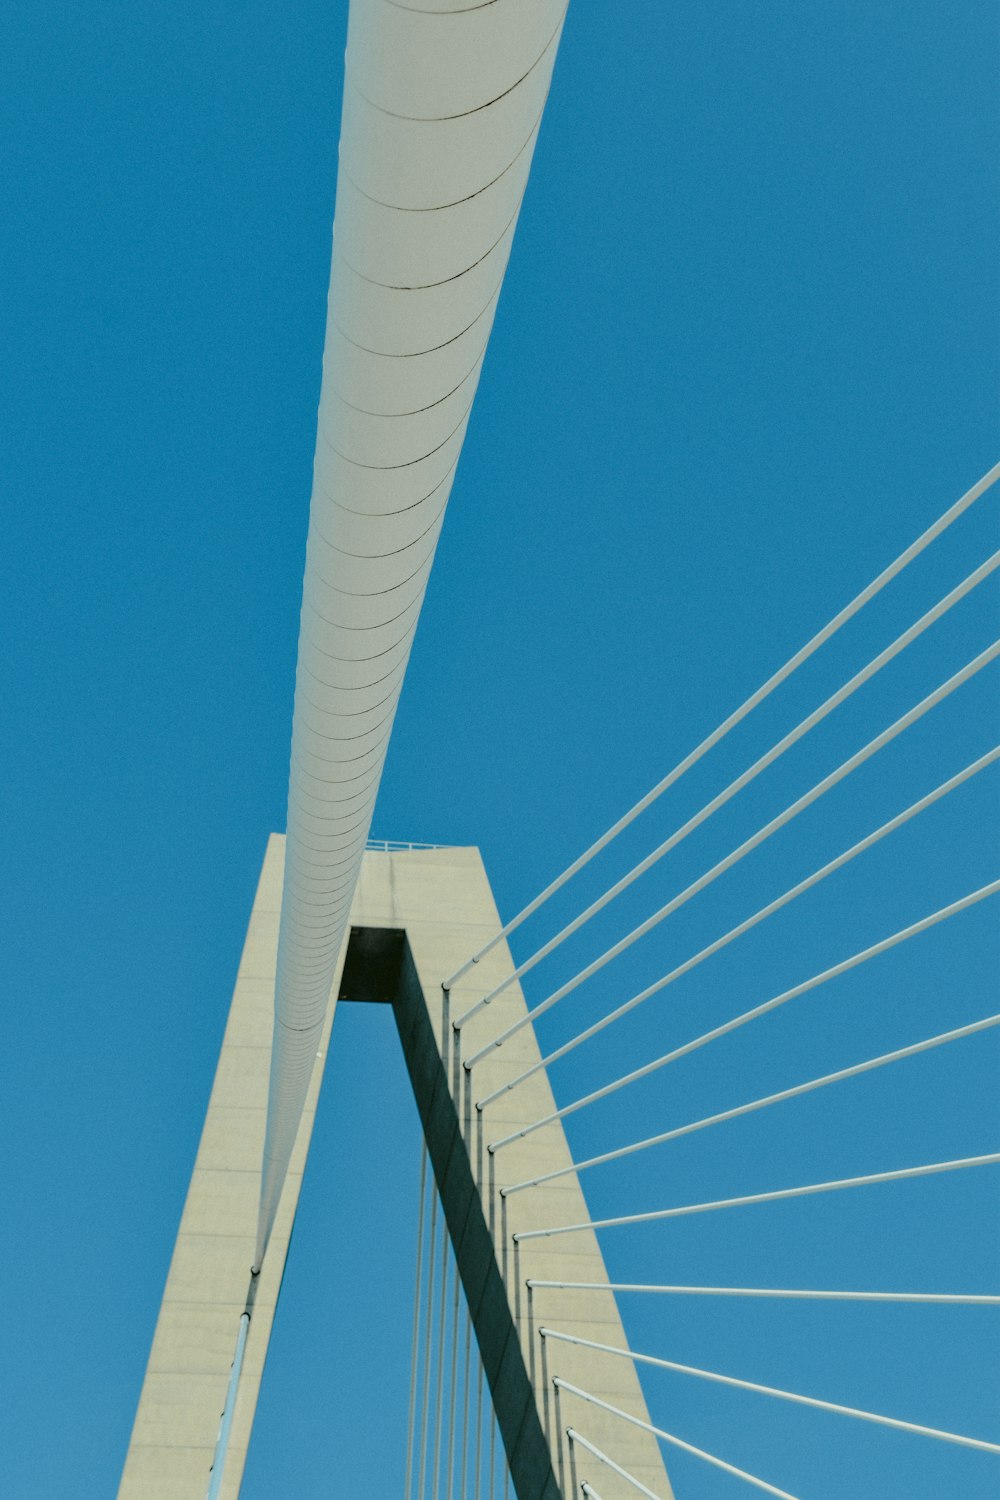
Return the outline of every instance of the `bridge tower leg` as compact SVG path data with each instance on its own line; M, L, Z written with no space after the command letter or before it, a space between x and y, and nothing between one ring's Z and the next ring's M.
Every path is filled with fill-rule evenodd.
M496 933L501 925L477 849L372 850L366 854L339 973L338 1000L391 1003L518 1500L569 1500L586 1478L605 1500L632 1500L640 1491L565 1437L573 1426L660 1500L673 1500L659 1448L652 1436L551 1385L554 1375L643 1420L649 1418L634 1367L628 1360L560 1342L546 1347L539 1331L547 1322L570 1334L619 1348L627 1347L613 1292L528 1291L528 1280L606 1283L604 1262L593 1231L516 1243L518 1230L588 1219L576 1174L504 1200L501 1185L571 1165L563 1127L557 1121L492 1158L487 1145L554 1110L545 1070L480 1113L474 1102L541 1058L530 1025L468 1075L456 1055L451 1020L509 974L513 964L502 942L469 973L449 1000L440 982ZM121 1484L118 1500L199 1500L206 1494L239 1324L250 1294L253 1307L220 1500L237 1498L334 1016L328 1020L274 1236L257 1284L250 1281L270 1051L270 1034L284 842L277 834L269 840L202 1137L175 1247ZM526 1011L520 988L514 984L462 1029L466 1058Z

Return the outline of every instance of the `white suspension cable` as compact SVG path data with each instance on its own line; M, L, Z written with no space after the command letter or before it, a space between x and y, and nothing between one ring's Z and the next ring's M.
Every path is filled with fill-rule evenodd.
M693 832L890 662L919 636L1000 566L999 551L994 554L779 741L624 876L453 1023L456 1031L556 949Z
M476 1432L475 1475L474 1500L481 1500L482 1459L483 1391L484 1376L482 1360L477 1341L476 1349L477 1357Z
M246 1309L240 1317L236 1342L223 1409L209 1473L209 1482L206 1500L218 1500L221 1493L230 1440L251 1318L250 1312Z
M433 1338L433 1313L436 1287L435 1272L438 1195L432 1178L430 1193L431 1199L431 1214L428 1241L428 1262L427 1297L425 1319L425 1342L423 1358L423 1380L418 1479L418 1492L421 1500L427 1495L427 1471L429 1419L429 1402L431 1381Z
M433 1456L433 1500L439 1500L441 1449L444 1401L443 1382L444 1378L447 1287L450 1265L448 1254L448 1233L445 1217L442 1211L441 1278L440 1285L437 1379L435 1419L435 1434Z
M451 1364L449 1398L449 1429L447 1465L446 1470L448 1500L453 1500L455 1488L454 1466L456 1442L456 1413L459 1331L460 1287L457 1259L454 1266L453 1291L453 1303L451 1329Z
M572 1427L567 1429L567 1436L571 1444L578 1444L604 1464L613 1472L623 1479L648 1500L663 1500L628 1471L619 1465L600 1449L591 1443ZM584 1493L601 1500L597 1493L589 1483L585 1481L581 1484L581 1489Z
M501 1195L505 1197L528 1188L537 1186L572 1173L578 1173L597 1165L604 1164L728 1121L925 1052L997 1026L1000 1022L1000 1013L847 1067L733 1108L725 1110L630 1144L500 1189Z
M470 1399L471 1320L466 1306L463 1378L461 1473L460 1500L467 1500L468 1488L469 1423Z
M970 1448L1000 1454L1000 1445L944 1430L894 1418L745 1380L604 1344L549 1329L542 1328L540 1336L622 1357L652 1366L803 1405Z
M899 931L769 1000L706 1032L677 1048L555 1111L532 1124L525 1133L562 1118L603 1098L665 1066L831 980L992 895L1000 892L999 879ZM480 1107L514 1086L527 1075L522 1075L481 1102ZM519 1133L492 1144L494 1152L502 1144L521 1137ZM590 1030L590 1035L612 1021L610 1017L598 1027ZM588 1034L584 1032L578 1040L586 1040ZM556 1058L554 1054L545 1060L545 1064Z
M494 1098L509 1091L541 1069L558 1060L672 983L854 859L930 806L1000 759L1000 745L929 793L792 888L765 906L604 1017L480 1102L481 1109ZM530 1133L556 1115L544 1118L489 1145L492 1152ZM787 992L774 1003L791 998L791 992ZM992 892L996 886L985 887L984 895ZM965 904L980 898L977 892ZM764 1013L759 1006L754 1014ZM812 987L808 981L802 988ZM775 1008L770 1001L766 1008ZM717 1027L715 1034L723 1034Z
M602 1500L597 1491L586 1481L581 1482L581 1492L585 1495L591 1497L591 1500Z
M421 1157L414 1299L410 1385L408 1417L405 1492L406 1500L413 1500L413 1466L414 1460L420 1309L422 1286L422 1269L427 1167L427 1147L424 1141Z
M594 1395L575 1386L559 1377L554 1377L553 1385L647 1432L679 1449L703 1460L716 1468L742 1479L751 1485L781 1500L798 1500L795 1496L711 1454L688 1443L663 1429L632 1415Z
M446 980L443 987L449 989L501 941L514 931L602 850L765 699L958 518L1000 478L1000 463L985 474L928 529L920 536L720 725L622 817L481 948Z
M490 1431L489 1448L489 1500L495 1500L495 1488L496 1466L495 1459L496 1437L496 1420L495 1413L491 1407L489 1427Z
M747 1297L890 1303L911 1303L1000 1306L1000 1295L968 1294L904 1293L870 1291L755 1288L679 1285L659 1285L626 1283L554 1281L528 1279L525 1284L530 1288L608 1291L627 1293Z
M551 995L504 1030L488 1044L472 1055L463 1066L468 1070L536 1018L549 1010L691 899L801 813L1000 655L1000 641L996 641L928 695L734 850Z
M574 1232L661 1220L734 1207L781 1200L994 1164L1000 1161L1000 1152L843 1179L695 1204L680 1206L637 1214L518 1232L511 1237L516 1242Z

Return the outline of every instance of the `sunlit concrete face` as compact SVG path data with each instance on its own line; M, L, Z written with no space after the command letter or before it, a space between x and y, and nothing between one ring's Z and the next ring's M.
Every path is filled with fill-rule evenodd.
M191 1181L171 1262L119 1492L119 1500L202 1500L206 1493L240 1319L248 1296L256 1226L271 1044L278 921L284 864L284 838L274 835L269 841L237 976L228 1021ZM259 1277L221 1497L232 1500L238 1495L266 1352L312 1129L332 1015L321 1044L267 1259Z
M471 1103L540 1058L531 1025L474 1069L470 1095L447 1045L442 980L499 931L499 920L478 851L469 848L395 852L367 851L351 914L352 930L391 935L396 958L377 969L376 994L357 963L358 947L342 952L337 979L347 998L383 999L393 1007L519 1500L557 1500L577 1493L584 1478L607 1500L631 1500L636 1490L565 1439L571 1425L664 1500L672 1494L654 1439L551 1385L556 1375L647 1421L648 1415L633 1365L624 1359L551 1341L545 1350L538 1331L543 1325L616 1347L627 1347L613 1292L526 1291L527 1279L607 1282L603 1260L593 1231L514 1245L515 1231L588 1218L575 1173L542 1188L501 1200L500 1186L572 1164L560 1122L497 1154L492 1171L486 1144L549 1113L555 1105L544 1071L478 1115ZM195 1168L176 1244L118 1500L198 1500L205 1494L252 1258L270 1047L270 1028L284 840L274 835L269 843ZM272 1243L261 1274L222 1493L229 1500L238 1494L327 1048L328 1030L320 1049ZM464 1028L463 1050L468 1057L526 1011L520 989L513 986ZM455 988L452 1017L506 977L513 967L505 944L500 944Z

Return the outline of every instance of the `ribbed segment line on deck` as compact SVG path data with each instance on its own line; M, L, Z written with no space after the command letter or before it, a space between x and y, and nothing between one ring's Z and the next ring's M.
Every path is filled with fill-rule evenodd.
M299 643L289 785L286 870L279 935L272 1059L255 1266L263 1259L302 1116L399 697L525 190L565 11L565 0L523 0L453 12L404 7L379 0L351 0L328 318Z

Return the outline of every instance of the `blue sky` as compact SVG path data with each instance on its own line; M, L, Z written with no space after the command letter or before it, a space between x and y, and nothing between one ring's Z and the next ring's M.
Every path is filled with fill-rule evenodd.
M4 767L4 1209L0 1238L10 1300L4 1333L3 1490L20 1500L111 1494L117 1484L265 840L283 826L294 659L330 247L346 5L39 3L0 15L5 208L0 225L4 513L0 751ZM988 3L573 3L499 313L400 710L374 831L384 837L481 845L502 913L512 914L996 460L998 369L997 8ZM387 1015L345 1011L338 1026L243 1495L250 1500L401 1492L410 1272L419 1147ZM589 1178L591 1209L602 1214L996 1149L997 1043L981 1038ZM997 1290L997 1209L988 1172L607 1235L606 1258L620 1278ZM982 1436L998 1436L996 1318L972 1311L649 1304L625 1312L634 1347ZM582 1048L553 1078L564 1100L997 876L995 776L985 776L616 1033L596 1056ZM972 1020L996 1008L997 918L984 906L612 1108L582 1113L570 1132L575 1150L590 1152ZM543 1044L557 1042L988 748L997 738L995 677L984 674L618 967L545 1020ZM805 1497L992 1495L996 1460L662 1377L646 1385L654 1419ZM997 592L985 587L528 985L533 1000L691 879L996 636ZM519 956L723 785L997 546L996 499L984 501L677 791L516 945ZM385 1413L384 1432L359 1440L349 1350L364 1314L377 1328L369 1378ZM729 1500L741 1487L680 1459L670 1466L681 1500ZM382 1179L385 1208L357 1237L358 1186ZM388 1159L346 1132L356 1119L378 1120Z

